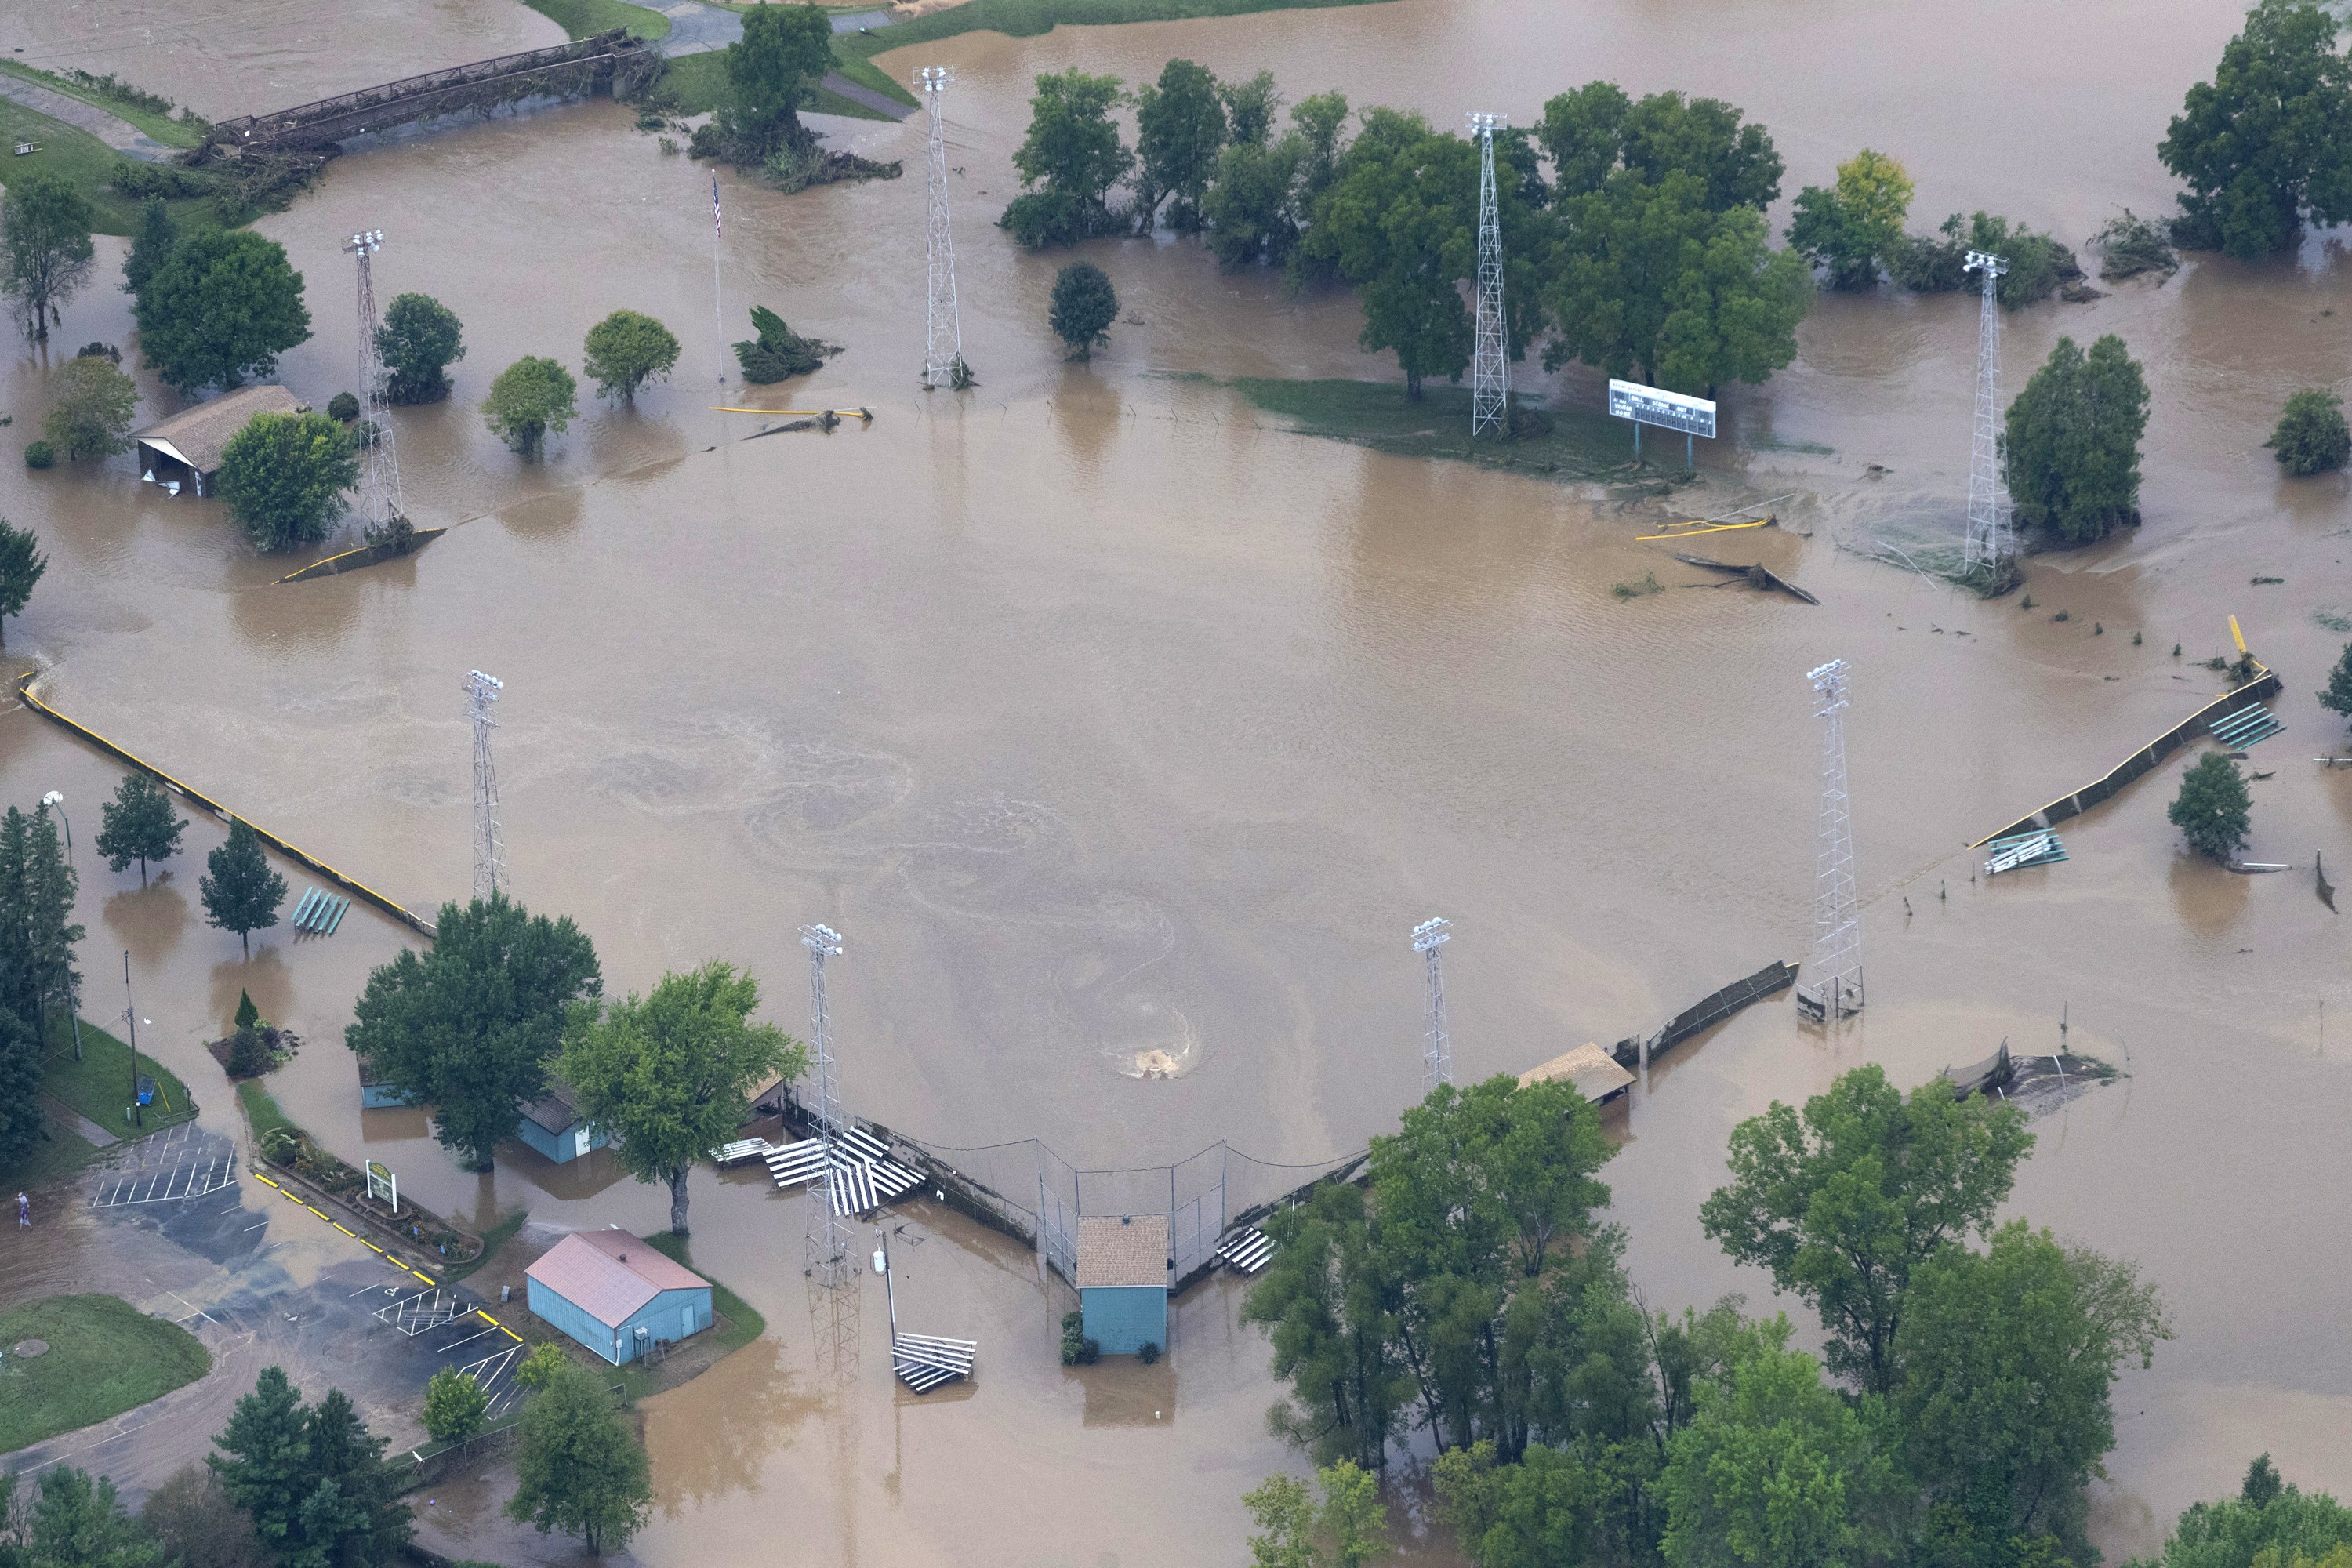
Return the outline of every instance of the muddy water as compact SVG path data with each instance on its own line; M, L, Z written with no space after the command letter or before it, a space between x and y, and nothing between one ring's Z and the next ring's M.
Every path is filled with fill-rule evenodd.
M1601 76L1722 93L1771 126L1792 186L1866 142L1903 158L1926 213L1986 205L2077 239L2116 205L2156 210L2166 184L2149 151L2180 90L2208 66L2232 21L2226 5L2133 12L2134 50L2109 47L2123 12L1745 5L1704 30L1663 7L1405 5L1219 23L970 38L924 52L954 65L964 332L982 387L960 399L912 391L920 342L920 187L910 181L782 199L726 179L728 337L754 299L849 347L772 405L869 404L877 419L745 444L717 380L706 174L665 157L610 107L577 108L342 161L320 191L267 222L309 277L319 336L286 359L287 382L314 403L350 380L346 279L336 237L382 226L379 284L449 301L471 345L450 405L399 416L411 510L462 525L411 563L289 589L207 505L131 483L127 461L98 476L0 467L0 509L37 521L57 563L10 650L48 664L50 699L403 900L426 907L467 887L467 749L457 684L469 665L509 683L498 741L517 891L594 933L614 986L645 986L666 967L727 956L771 983L771 1014L800 1025L795 925L825 918L849 940L833 974L846 1099L856 1109L945 1142L1043 1135L1075 1160L1157 1162L1216 1139L1274 1160L1359 1147L1416 1089L1419 975L1404 933L1444 911L1457 922L1448 956L1455 1053L1465 1075L1516 1068L1663 1016L1806 938L1815 782L1803 670L1838 654L1858 675L1851 732L1871 1001L1864 1019L1829 1038L1783 1004L1661 1068L1612 1169L1646 1296L1674 1304L1762 1288L1698 1235L1729 1126L1864 1059L1914 1080L2004 1038L2128 1061L2126 1082L2042 1121L2015 1207L2064 1233L2138 1258L2162 1283L2179 1336L2121 1397L2101 1530L2112 1551L2148 1546L2184 1503L2267 1447L2293 1479L2342 1489L2351 1367L2325 1327L2340 1293L2307 1239L2341 1227L2347 1161L2342 936L2306 875L2237 878L2183 858L2161 816L2180 763L2063 831L2074 858L2060 868L1974 882L1961 845L2104 771L2215 689L2194 659L2223 648L2236 612L2287 688L2288 734L2258 749L2254 859L2351 863L2352 781L2303 760L2335 746L2339 723L2311 700L2340 639L2310 620L2352 607L2339 481L2284 486L2259 444L2285 391L2334 381L2347 346L2339 253L2317 238L2294 266L2200 264L2086 305L2010 318L2011 385L2062 333L2122 332L2147 367L2155 405L2145 527L2101 550L2034 563L2034 610L1961 598L1837 547L1958 521L1975 314L1966 300L1826 299L1806 324L1802 358L1727 401L1738 443L1710 453L1687 510L1796 491L1777 533L1724 536L1825 600L1822 607L1687 584L1699 576L1634 540L1661 514L1453 467L1387 459L1271 429L1215 385L1170 374L1376 374L1347 301L1219 273L1191 245L1097 246L1130 317L1092 367L1063 366L1041 325L1056 259L1019 257L982 220L1010 192L1022 82L1068 64L1143 77L1183 53L1439 115L1478 102L1524 118L1558 87ZM824 1521L845 1561L946 1562L979 1530L1050 1561L1192 1562L1241 1534L1234 1498L1285 1456L1262 1435L1266 1392L1229 1297L1179 1328L1181 1417L1096 1431L1147 1394L1050 1364L1052 1314L1018 1258L941 1232L908 1264L943 1287L928 1331L979 1333L987 1372L967 1400L898 1408L870 1353L856 1398L810 1387L808 1316L798 1277L800 1211L751 1183L698 1177L698 1258L770 1314L767 1343L657 1405L649 1421L664 1509L638 1552L683 1561L718 1534L749 1545L781 1515ZM225 1106L197 1039L248 989L315 1043L278 1083L288 1110L348 1152L365 1144L425 1200L483 1220L526 1203L551 1224L656 1224L663 1205L605 1158L556 1169L512 1150L482 1179L430 1144L421 1114L362 1114L336 1043L364 972L401 940L360 912L327 942L266 941L250 963L202 921L188 864L163 889L83 865L92 934L132 952L159 1050ZM490 374L523 352L574 356L590 321L621 304L668 320L687 342L673 384L628 409L592 405L541 465L523 465L481 430L474 408ZM0 781L27 802L53 782L91 833L112 770L20 712L0 721ZM121 296L79 300L58 341L127 333ZM10 412L30 424L48 367L21 351L7 370ZM831 126L845 145L919 154L919 127ZM1655 571L1670 591L1620 602L1610 585Z

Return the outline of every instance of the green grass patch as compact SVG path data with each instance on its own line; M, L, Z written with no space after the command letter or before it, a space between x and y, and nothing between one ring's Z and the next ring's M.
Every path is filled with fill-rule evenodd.
M40 151L22 158L10 157L1 173L14 178L36 171L57 174L77 189L93 207L93 226L98 233L127 237L134 231L142 204L116 193L109 183L117 167L136 163L89 133L6 99L0 99L0 139L38 142ZM171 210L183 227L218 222L218 207L215 198L204 197L171 201Z
M570 38L577 40L618 27L626 28L633 37L650 42L666 38L672 29L669 19L657 11L621 0L524 0L529 6L563 27Z
M1277 10L1326 8L1372 3L1377 0L971 0L965 5L893 25L869 35L845 34L835 37L836 55L855 51L865 56L978 30L992 30L1015 37L1034 37L1061 25L1089 26L1219 17Z
M713 1306L723 1323L706 1333L716 1335L715 1349L720 1357L757 1340L765 1331L764 1317L723 1285L712 1279ZM662 1377L666 1363L650 1367L633 1362L614 1370L631 1402L671 1384ZM711 1277L690 1261L689 1239L663 1232L644 1237L656 1249L708 1279ZM687 1343L704 1344L702 1335Z
M134 1139L187 1119L194 1106L185 1085L153 1058L142 1053L138 1058L137 1072L156 1080L156 1100L147 1108L142 1126L131 1122L123 1113L133 1100L131 1056L128 1045L109 1032L84 1020L79 1028L82 1058L74 1059L74 1032L70 1024L53 1024L43 1086L49 1094L122 1139Z
M724 103L728 89L723 51L711 51L671 59L660 84L661 93L675 100L676 112L688 116L718 110ZM888 120L885 114L822 88L814 90L805 108L808 111L869 120ZM888 77L869 61L860 58L854 62L841 61L842 75L878 91L892 91ZM911 102L911 95L900 90L895 96Z
M528 1219L528 1209L518 1209L482 1233L483 1249L476 1258L469 1262L455 1266L446 1270L446 1278L452 1281L463 1279L487 1264L501 1247L517 1234Z
M1229 383L1257 408L1286 420L1299 433L1339 439L1400 456L1466 460L1576 479L1624 471L1631 463L1631 439L1623 423L1592 411L1544 411L1531 399L1521 398L1518 405L1535 429L1508 441L1469 439L1470 392L1466 386L1425 384L1422 401L1408 402L1402 382L1238 378Z
M257 1145L271 1131L281 1127L299 1131L258 1079L245 1079L236 1084L237 1097L244 1110Z
M211 1368L211 1355L197 1340L175 1324L146 1316L116 1296L90 1294L54 1296L0 1312L0 1346L11 1348L0 1368L0 1452L10 1452L131 1410L205 1375ZM29 1338L44 1341L48 1350L37 1358L13 1354L14 1345Z
M13 1164L0 1165L0 1184L12 1192L17 1190L38 1191L41 1187L68 1180L97 1161L101 1152L45 1110L43 1120L44 1138L35 1143L31 1151Z
M110 91L11 60L0 59L0 72L46 87L99 108L128 122L163 146L186 149L195 147L203 139L203 128Z
M919 103L909 88L888 74L864 54L843 51L836 46L836 64L842 75L850 81L882 94L909 108L919 108ZM861 111L872 117L875 111L863 110L861 105Z

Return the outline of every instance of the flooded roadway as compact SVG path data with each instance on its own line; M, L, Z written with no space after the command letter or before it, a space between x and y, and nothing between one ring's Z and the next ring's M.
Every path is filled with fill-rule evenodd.
M403 412L403 470L419 522L464 524L410 563L287 589L210 505L173 502L131 479L0 467L0 510L38 523L55 562L10 651L50 666L49 699L281 833L413 905L468 885L467 742L457 682L479 666L508 682L498 736L517 892L595 936L610 985L715 955L751 963L799 1028L803 992L793 927L825 918L849 940L833 973L845 1100L908 1131L962 1144L1040 1134L1070 1158L1129 1165L1180 1157L1219 1138L1270 1160L1360 1147L1416 1090L1420 974L1406 946L1413 922L1453 917L1453 1033L1464 1075L1516 1070L1586 1038L1613 1039L1769 959L1802 956L1809 916L1816 741L1802 672L1842 655L1856 668L1850 731L1871 1008L1824 1041L1780 1003L1753 1011L1658 1075L1612 1169L1633 1263L1653 1303L1702 1301L1761 1281L1729 1267L1698 1234L1696 1213L1737 1120L1866 1058L1913 1080L2006 1038L2049 1049L2063 1010L2073 1045L2124 1062L2126 1082L2042 1122L2015 1210L2099 1247L2137 1257L2162 1284L2179 1337L2121 1390L2100 1533L2112 1556L2271 1449L2291 1479L2343 1490L2352 1370L2328 1326L2340 1281L2308 1240L2343 1226L2344 939L2304 876L2236 878L2179 856L2162 810L2179 762L2067 829L2066 865L1975 884L1960 845L2101 773L2214 690L2231 612L2286 685L2287 734L2258 749L2253 858L2303 863L2352 820L2352 784L2304 761L2338 738L2312 696L2341 641L2313 612L2352 608L2340 479L2284 485L2260 443L2285 391L2334 382L2346 357L2344 263L2319 238L2296 266L2203 260L2163 286L2007 318L2012 390L2059 334L2118 331L2147 364L2146 527L2095 552L2032 563L2035 609L1980 605L1836 550L1891 521L1958 525L1975 313L1966 300L1824 298L1801 332L1802 358L1727 412L1706 485L1676 506L1800 492L1756 550L1821 606L1680 584L1699 576L1633 539L1658 516L1528 480L1283 435L1193 374L1374 375L1346 300L1222 274L1192 246L1103 243L1129 318L1092 367L1064 367L1042 327L1055 258L1022 258L985 222L1010 192L1028 75L1076 64L1142 78L1183 51L1225 74L1272 68L1293 96L1332 85L1446 120L1474 100L1524 120L1565 86L1610 76L1739 101L1771 128L1799 185L1865 142L1902 158L1920 185L1917 216L1990 205L2074 240L2124 205L2164 206L2162 121L2234 26L2229 7L1740 8L1745 28L1639 5L1435 5L973 37L922 52L953 65L968 356L982 384L961 398L911 389L920 356L920 184L912 180L778 198L728 178L727 337L754 300L849 345L773 402L871 405L872 426L726 445L717 385L706 174L662 155L610 105L509 121L341 161L319 191L262 227L309 276L318 336L285 362L289 385L322 403L351 381L342 234L391 233L378 286L449 301L467 321L451 405ZM1222 1286L1184 1311L1181 1418L1099 1434L1082 1426L1093 1385L1051 1365L1052 1316L1023 1261L941 1240L920 1250L984 1345L971 1397L897 1410L869 1354L860 1399L830 1405L805 1388L799 1209L756 1185L698 1175L697 1258L769 1314L771 1342L658 1405L649 1426L665 1510L637 1545L648 1563L770 1540L778 1517L843 1540L845 1561L946 1562L971 1539L1034 1542L1036 1561L1189 1562L1239 1548L1239 1492L1286 1461L1259 1417L1265 1364ZM548 1168L525 1152L462 1175L426 1136L422 1115L358 1110L339 1038L362 979L400 939L358 909L334 939L280 932L244 965L194 897L196 863L152 891L82 862L91 952L131 947L165 1055L220 1118L230 1103L196 1042L243 988L313 1041L277 1090L298 1119L351 1154L363 1143L426 1201L486 1221L527 1203L552 1223L653 1225L663 1211L604 1162ZM541 468L518 463L480 429L475 407L491 374L524 352L573 356L585 327L622 305L662 317L688 343L676 383L614 413L592 405ZM22 712L0 719L0 781L17 801L66 789L85 847L113 770ZM123 297L80 300L54 342L124 341ZM289 100L394 74L310 55ZM921 127L831 124L844 144L919 157ZM9 410L28 426L46 369L21 350L6 371ZM1859 62L1913 53L1949 78L1869 78ZM1610 585L1654 570L1672 591L1623 604Z

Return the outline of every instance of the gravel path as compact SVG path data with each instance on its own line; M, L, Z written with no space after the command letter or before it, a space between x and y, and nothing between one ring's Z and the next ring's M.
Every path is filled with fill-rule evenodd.
M0 94L34 110L92 133L109 146L143 162L160 162L172 152L130 123L86 101L15 77L0 75Z

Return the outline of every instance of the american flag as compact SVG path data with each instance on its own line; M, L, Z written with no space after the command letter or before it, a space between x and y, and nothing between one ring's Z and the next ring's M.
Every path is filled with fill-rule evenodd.
M714 172L712 180L714 230L715 237L723 237L723 225L721 213L719 184Z

